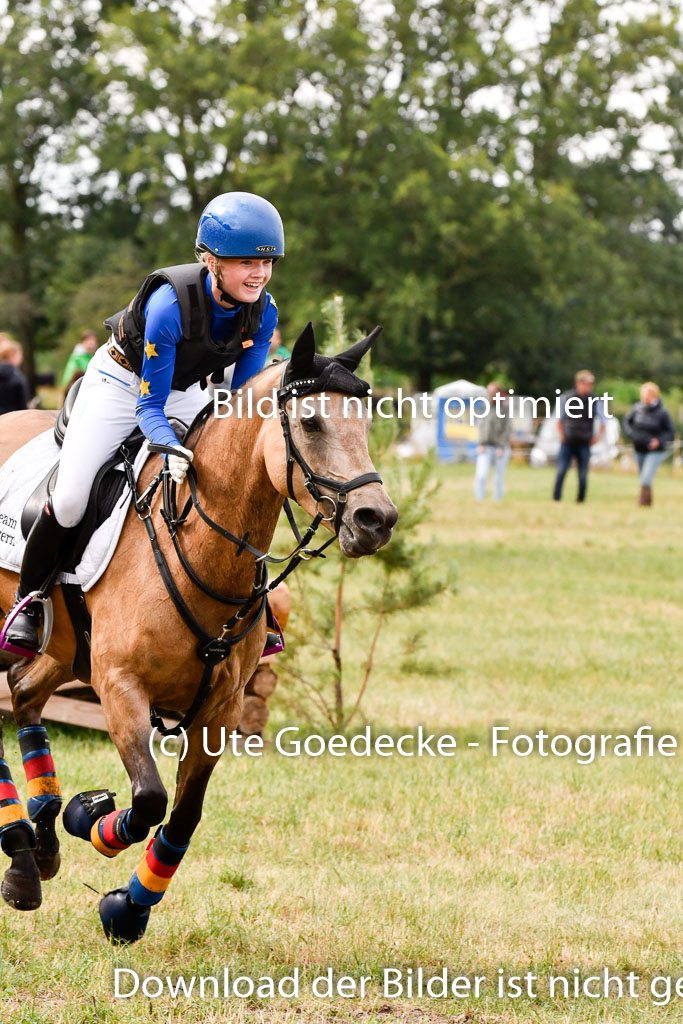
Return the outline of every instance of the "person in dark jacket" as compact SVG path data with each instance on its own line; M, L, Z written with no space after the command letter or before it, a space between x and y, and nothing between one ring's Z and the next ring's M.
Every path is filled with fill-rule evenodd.
M638 504L642 506L650 506L652 502L652 483L657 470L667 454L667 449L674 437L675 431L673 420L661 401L659 388L654 382L646 382L641 387L640 392L641 400L633 405L624 420L624 430L628 437L633 441L641 485Z
M19 368L22 360L22 353L21 346L12 340L8 335L3 333L0 337L0 414L18 410L26 409L28 404L28 390L25 377Z
M573 459L576 457L579 481L577 501L584 502L586 494L591 448L601 437L605 429L605 411L601 399L593 393L594 376L589 370L581 370L575 376L575 387L561 395L558 400L558 410L557 427L561 443L557 461L557 471L552 499L561 501L564 479Z

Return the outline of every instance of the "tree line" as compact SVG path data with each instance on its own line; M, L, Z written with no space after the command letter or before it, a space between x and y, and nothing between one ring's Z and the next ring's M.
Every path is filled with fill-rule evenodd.
M271 289L278 302L285 341L292 339L333 293L344 294L350 324L385 327L376 360L426 390L440 377L500 374L525 393L546 393L550 384L564 386L579 365L609 376L655 377L663 386L679 382L683 370L681 188L683 54L676 2L632 6L599 0L276 0L6 0L0 21L0 326L21 340L31 381L39 349L68 350L79 334L125 304L151 268L191 260L197 216L211 196L232 189L258 192L279 206L285 224L288 256L276 267Z

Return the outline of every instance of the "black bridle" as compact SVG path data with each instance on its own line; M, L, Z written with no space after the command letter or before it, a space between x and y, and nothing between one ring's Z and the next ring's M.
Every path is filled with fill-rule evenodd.
M187 477L190 494L181 512L177 511L175 486L165 465L142 494L138 496L132 461L124 448L124 463L136 510L146 529L157 566L167 591L179 615L198 640L196 654L205 666L196 694L187 712L176 726L168 728L154 706L150 710L151 725L162 735L179 735L191 725L209 695L214 667L229 656L234 646L248 635L268 612L267 595L303 561L315 557L325 557L324 551L338 536L349 492L368 483L383 482L378 472L365 473L347 481L334 480L316 473L305 460L292 438L286 402L316 382L312 379L285 384L285 363L277 396L279 413L286 449L288 494L294 501L293 480L294 465L298 465L303 475L305 487L316 503L316 513L302 536L297 525L289 500L285 499L283 507L296 541L296 547L285 557L277 558L252 546L248 540L248 531L239 537L212 519L202 506L198 496L196 471L190 462ZM178 537L178 533L193 508L211 530L237 546L237 557L246 551L255 558L254 579L250 595L245 596L222 595L200 578L183 553ZM158 486L163 482L161 512L183 571L200 591L218 602L238 607L238 611L225 622L218 636L211 635L197 620L183 599L159 544L151 513L151 503ZM334 522L334 535L315 550L308 546L322 522ZM200 413L188 430L186 437L207 420L214 407L210 402ZM176 451L172 446L149 443L148 450L153 453L170 454ZM271 583L268 578L268 564L282 564L286 566ZM330 514L326 516L319 506L326 501L332 504ZM253 609L255 614L249 623L233 634ZM320 491L321 486L336 493L336 499Z
M335 536L338 535L349 491L373 482L382 483L382 477L376 472L369 472L355 477L348 481L340 481L317 474L308 464L293 440L286 405L290 399L298 396L301 388L306 388L316 383L314 379L301 380L285 384L285 370L283 370L280 387L277 393L280 420L285 441L287 468L287 487L289 496L296 500L293 490L293 478L294 464L298 465L303 474L305 487L318 505L325 500L331 502L334 510L326 521L334 521ZM337 493L336 500L320 491L319 485Z

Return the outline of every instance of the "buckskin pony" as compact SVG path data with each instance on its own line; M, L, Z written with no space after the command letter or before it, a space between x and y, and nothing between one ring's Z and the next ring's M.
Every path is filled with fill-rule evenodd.
M370 413L343 415L348 395L367 395L368 387L354 372L379 330L332 359L317 354L310 324L296 342L290 362L268 366L250 382L254 405L278 391L278 416L206 416L197 421L186 442L194 451L194 471L178 493L177 548L163 518L161 486L147 504L131 505L114 557L100 581L86 594L91 620L91 683L100 700L108 728L131 781L132 805L117 811L108 789L75 795L64 812L64 826L108 858L147 838L151 829L156 831L129 883L104 895L98 908L105 933L114 941L133 941L143 936L151 910L162 898L200 820L205 791L217 759L206 752L220 749L220 729L230 732L239 725L243 688L255 670L264 647L267 617L261 614L267 581L264 563L287 494L338 537L342 554L353 558L371 554L388 542L398 515L370 461L367 444ZM17 910L31 910L41 905L41 882L56 875L60 859L55 823L61 808L61 791L41 714L46 701L61 683L73 677L76 636L59 585L53 591L54 629L46 652L30 662L15 661L8 674L27 784L27 814L23 808L0 744L0 844L11 860L2 883L2 897ZM188 751L179 768L173 806L166 824L167 796L150 750L151 714L156 706L186 715ZM0 463L55 421L51 412L27 411L0 418ZM12 604L17 575L0 569L0 601L5 612ZM294 399L325 391L325 405L317 401L315 414L294 415ZM142 493L163 472L158 455L147 462L138 486ZM161 577L159 553L170 568L171 585ZM297 544L295 562L311 551ZM156 558L148 534L156 536ZM193 485L195 502L185 503Z

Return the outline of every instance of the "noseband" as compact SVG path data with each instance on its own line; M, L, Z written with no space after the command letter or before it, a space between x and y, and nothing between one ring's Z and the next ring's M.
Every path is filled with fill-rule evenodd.
M268 609L267 597L303 560L324 556L324 551L338 536L349 492L368 483L383 482L378 472L365 473L347 481L334 480L318 474L309 466L293 440L286 406L288 401L299 394L300 388L312 385L315 380L295 381L284 385L285 363L277 396L287 458L287 487L290 497L296 500L293 489L293 472L295 463L302 470L305 487L316 503L317 512L302 536L287 498L283 507L296 541L296 547L282 559L257 549L248 542L248 531L240 538L210 518L198 499L196 470L190 462L187 477L190 495L180 514L176 504L176 488L165 465L142 494L138 494L131 460L124 455L124 464L138 517L144 522L157 566L167 591L179 615L198 640L196 652L204 667L199 687L190 707L178 725L169 729L155 708L150 709L150 724L162 735L179 735L191 725L208 696L214 667L229 656L234 646L254 629ZM209 528L237 546L237 556L247 550L255 559L254 581L251 594L245 597L222 595L200 578L183 553L178 540L178 531L193 508ZM224 623L220 634L216 637L206 631L190 610L182 597L160 546L152 519L151 503L158 486L163 480L161 513L184 573L202 593L223 604L236 606L240 609ZM307 547L321 523L334 521L334 535L315 550ZM214 406L210 402L188 429L186 437L209 417ZM274 581L269 583L267 564L287 564ZM176 450L171 446L149 443L148 448L151 453L170 454ZM251 623L235 632L252 609L257 609ZM325 501L331 503L332 511L326 517L319 507ZM320 491L320 486L333 491L337 499Z

